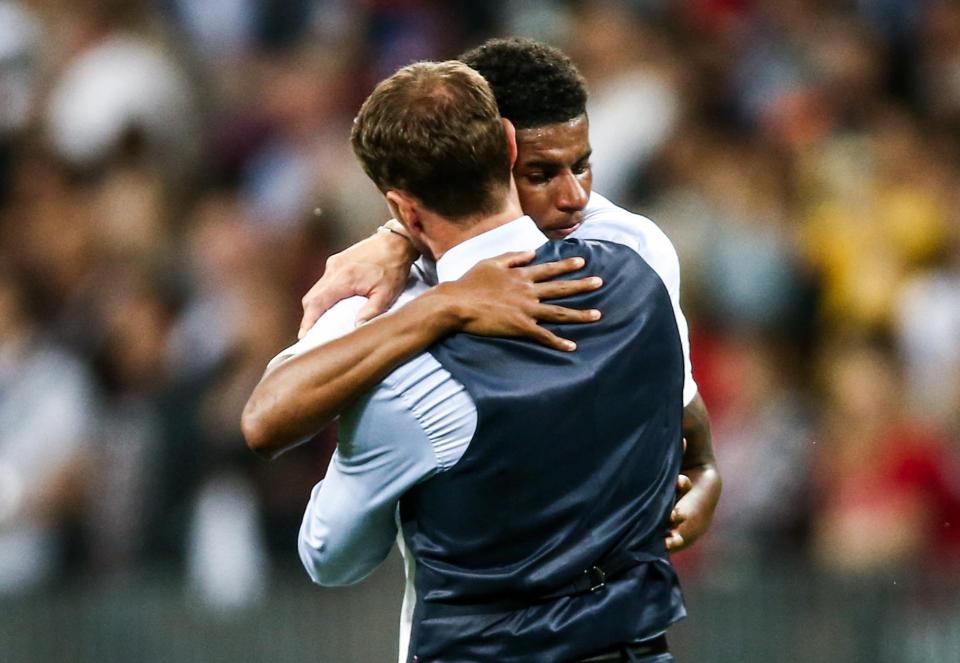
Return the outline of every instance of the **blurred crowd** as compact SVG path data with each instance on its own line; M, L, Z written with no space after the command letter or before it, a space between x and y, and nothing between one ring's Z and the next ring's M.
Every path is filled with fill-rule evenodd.
M247 452L239 428L240 410L270 357L295 339L302 295L322 273L325 257L375 230L388 211L349 153L348 132L355 110L376 81L414 59L448 59L490 36L517 34L546 40L568 51L588 79L595 190L655 220L674 241L681 259L684 307L691 324L695 374L710 411L725 491L711 533L677 560L689 582L729 581L776 562L847 575L960 568L960 4L946 0L624 0L620 2L355 0L0 0L0 594L33 591L80 579L174 567L211 605L230 606L257 597L274 569L297 565L294 537L310 486L322 476L332 445L332 431L269 464Z

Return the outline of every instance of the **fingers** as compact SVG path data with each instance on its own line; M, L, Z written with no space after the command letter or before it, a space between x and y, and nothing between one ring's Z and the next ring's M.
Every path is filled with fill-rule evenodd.
M389 308L389 304L384 305L381 299L376 299L371 296L358 312L355 321L355 325L358 326L378 316L384 312Z
M670 531L666 539L666 547L668 552L676 552L684 548L685 542L683 536L675 529Z
M668 552L676 552L683 549L688 545L687 541L680 531L680 528L686 520L686 517L679 508L674 508L670 515L670 522L671 528L666 539L666 544Z
M538 282L551 279L560 275L576 271L583 268L585 264L585 260L579 256L558 261L539 264L523 268L524 273L532 282Z
M601 318L601 311L594 309L581 310L568 308L556 305L542 304L533 310L533 315L539 322L560 323L566 324L595 322Z
M302 299L302 304L304 312L298 333L298 339L303 337L322 315L330 308L339 301L354 294L353 289L349 287L343 282L325 282L321 279Z
M308 292L302 299L304 312L297 338L302 338L323 314L341 300L357 295L373 297L375 290L383 278L383 270L377 266L354 263L334 262L332 257L328 262L328 271ZM371 305L367 319L374 317L390 306L397 295L389 296L384 303L383 297L388 295L388 291ZM401 289L405 279L400 285Z
M687 475L679 474L677 480L677 489L678 497L681 497L687 493L691 490L693 485L691 479Z
M561 338L548 330L535 324L534 324L521 334L538 343L547 347L566 352L573 352L576 348L576 344L569 340Z
M522 251L518 252L509 252L493 258L489 259L489 262L504 267L520 267L529 263L536 255L534 251Z
M383 287L379 287L370 292L368 300L359 311L356 320L356 324L359 325L372 319L385 312L396 300L402 290L403 283L402 282L399 290Z
M592 291L600 288L603 284L602 278L596 277L588 277L583 279L539 282L535 284L534 288L538 298L542 301L557 298L566 297Z
M298 340L302 339L319 318L320 314L315 313L312 309L305 309L304 314L299 327L297 335Z

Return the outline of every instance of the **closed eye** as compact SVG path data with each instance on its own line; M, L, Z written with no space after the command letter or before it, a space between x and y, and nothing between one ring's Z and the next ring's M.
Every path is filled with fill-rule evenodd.
M573 173L580 175L585 173L591 168L591 164L590 159L592 155L592 152L589 152L580 159L575 163L572 169Z
M535 171L524 175L525 179L532 184L543 184L547 183L552 179L553 175L542 171Z

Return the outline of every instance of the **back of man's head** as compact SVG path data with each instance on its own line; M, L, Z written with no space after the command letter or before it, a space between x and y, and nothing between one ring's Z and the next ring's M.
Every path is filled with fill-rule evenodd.
M569 121L586 113L587 90L584 79L573 63L562 51L540 42L523 38L490 39L481 45L462 54L458 59L481 74L492 88L502 116L510 120L518 130Z
M365 171L383 193L395 189L410 194L431 210L447 218L455 219L499 212L510 185L510 155L507 140L494 97L486 81L474 71L458 61L416 63L403 68L377 86L362 106L354 122L351 138L353 148Z

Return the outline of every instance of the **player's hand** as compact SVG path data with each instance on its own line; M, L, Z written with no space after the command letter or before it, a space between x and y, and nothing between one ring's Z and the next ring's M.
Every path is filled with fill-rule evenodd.
M459 331L485 336L525 338L558 350L571 351L576 347L573 342L562 338L538 324L542 322L567 324L593 322L601 318L600 312L592 309L580 310L544 303L545 301L596 290L603 285L600 277L588 277L572 280L552 280L559 276L578 271L586 265L583 258L570 258L556 262L528 265L535 255L532 251L510 253L480 262L457 281L446 283L437 288L456 308L460 322Z
M666 540L666 544L668 552L675 552L685 547L685 541L683 536L679 531L679 526L685 522L685 518L682 511L677 511L684 497L692 489L692 483L689 477L683 474L678 474L676 489L677 500L670 519L671 528Z
M412 264L419 255L408 240L392 232L378 232L370 237L328 258L323 276L303 297L302 302L304 312L297 338L302 338L320 317L326 311L339 301L355 295L365 296L369 300L358 313L357 324L364 322L386 311L404 289Z
M671 528L666 539L667 552L674 553L689 547L706 532L710 525L716 505L716 491L710 489L707 485L719 480L715 469L690 468L678 476L677 485L677 501L670 517Z

